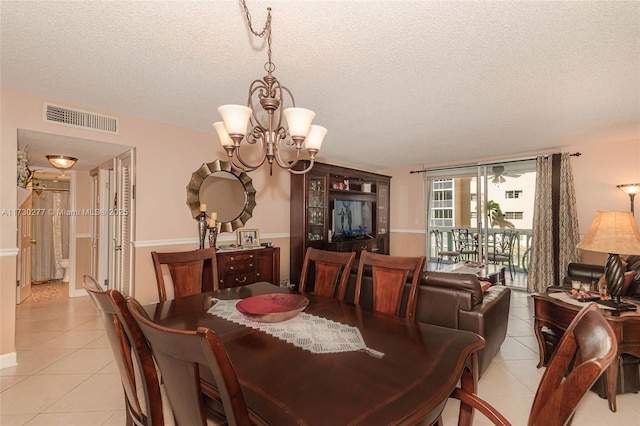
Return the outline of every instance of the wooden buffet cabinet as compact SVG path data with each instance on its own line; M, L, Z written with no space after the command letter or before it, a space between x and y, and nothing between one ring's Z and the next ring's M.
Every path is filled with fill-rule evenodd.
M219 289L226 288L249 284L260 281L265 281L279 286L280 276L280 247L268 247L266 248L246 249L230 251L220 250L216 251L216 256L218 271Z
M306 249L310 247L334 251L355 251L359 254L363 250L389 255L389 240L390 176L316 162L311 171L302 175L291 174L290 231L290 277L293 282L298 282ZM344 207L352 204L358 207L344 213ZM308 162L301 162L300 167L308 167Z

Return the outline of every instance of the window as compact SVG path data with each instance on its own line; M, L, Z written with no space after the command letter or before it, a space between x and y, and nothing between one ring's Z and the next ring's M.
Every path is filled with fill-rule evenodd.
M453 214L452 210L448 209L434 209L433 212L433 217L437 219L451 219L453 218Z
M506 212L504 213L505 217L505 219L509 220L522 219L523 219L523 212L521 211L517 212Z
M521 190L507 190L509 191L505 191L505 198L508 199L517 199L521 197L523 191Z

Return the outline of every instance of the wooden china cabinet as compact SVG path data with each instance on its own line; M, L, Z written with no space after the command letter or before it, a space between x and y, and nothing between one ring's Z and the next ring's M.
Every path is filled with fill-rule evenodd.
M363 250L389 255L389 242L390 176L316 162L311 171L302 175L291 174L290 231L290 278L295 284L299 281L304 255L308 247L334 251L355 251L359 254ZM299 165L300 169L309 165L308 160Z

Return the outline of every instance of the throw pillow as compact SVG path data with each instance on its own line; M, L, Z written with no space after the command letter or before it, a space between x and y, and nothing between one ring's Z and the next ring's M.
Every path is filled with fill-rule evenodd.
M492 285L492 283L487 281L484 281L480 280L480 282L482 293L485 293Z

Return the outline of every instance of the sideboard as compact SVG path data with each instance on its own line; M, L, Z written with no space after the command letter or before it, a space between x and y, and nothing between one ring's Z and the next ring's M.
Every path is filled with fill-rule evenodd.
M259 281L263 281L278 285L280 281L280 247L268 247L264 248L229 250L217 250L216 256L218 271L219 288L226 288L249 284Z

